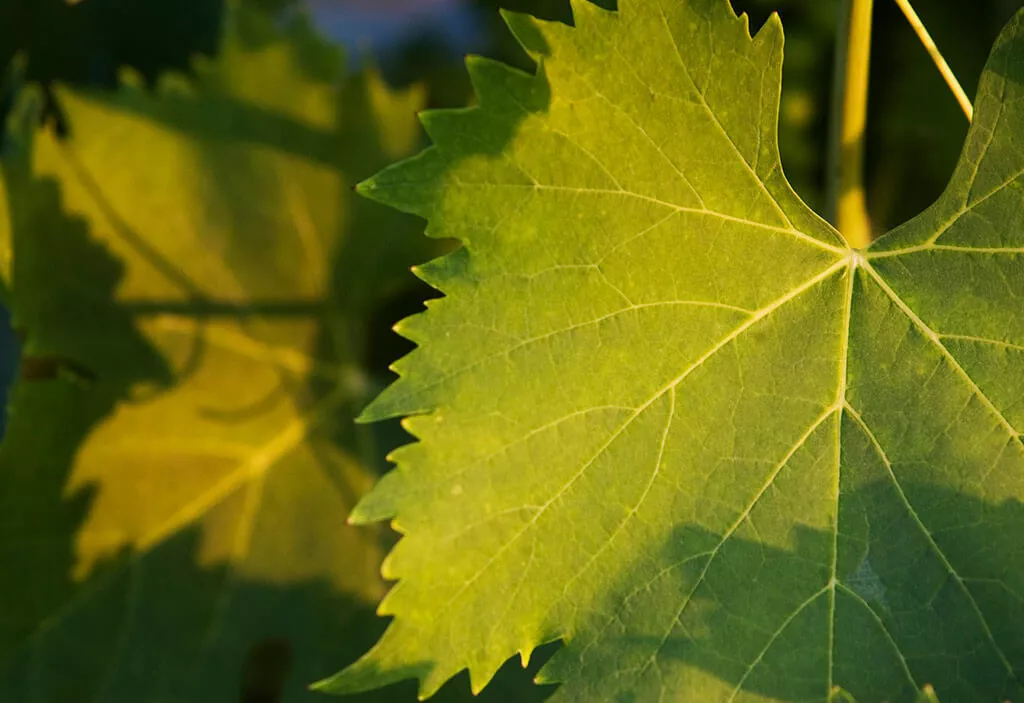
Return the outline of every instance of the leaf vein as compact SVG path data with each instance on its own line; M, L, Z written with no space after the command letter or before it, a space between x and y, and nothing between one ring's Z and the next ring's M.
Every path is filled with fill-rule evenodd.
M703 199L684 172L667 154L664 150L636 120L626 110L606 96L583 74L569 66L570 70L588 85L598 97L611 107L626 117L643 136L655 149L677 174L685 185L690 189L699 203L703 204ZM631 62L621 55L617 41L608 41L607 37L602 34L603 39L622 60L621 65L627 68L641 84L651 91L651 87L643 81L633 68Z
M792 223L773 194L769 190L740 150L736 142L726 129L708 103L705 94L699 90L679 50L679 46L671 29L665 9L660 0L656 3L664 26L681 67L699 98L700 103L718 130L724 137L743 165L757 184L767 197L787 227L794 228Z
M753 315L755 311L726 304L708 301L673 300L631 305L591 320L571 325L525 339L508 348L487 355L471 363L445 374L432 383L423 386L417 391L421 393L433 389L468 371L472 370L489 361L504 356L508 356L521 349L536 343L570 332L598 324L628 313L643 309L678 306L709 307Z
M896 492L911 518L932 550L947 572L954 580L965 597L978 620L986 638L994 649L1000 661L1013 680L1019 680L1012 666L996 640L985 616L962 578L934 539L931 533L923 522L906 495L895 473L892 463L877 437L858 411L847 403L845 409L861 428L881 459Z
M917 683L904 654L881 617L861 595L845 584L839 583L837 588L863 606L869 613L878 626L897 656L901 666L910 683L915 690L920 690L921 686Z
M741 690L746 681L763 659L778 638L793 621L812 603L824 594L831 590L827 585L810 596L793 611L771 635L765 645L754 659L747 667L730 694L727 703L732 703Z
M956 373L968 384L972 391L994 415L1020 447L1024 450L1024 442L1019 431L1012 425L1002 412L982 390L941 341L940 336L925 323L869 264L864 264L867 270L886 294L893 302L930 341L937 347L940 352L949 362Z
M588 571L626 526L639 512L646 501L661 471L663 464L664 455L674 418L676 405L676 390L674 386L669 392L670 400L666 423L660 442L658 451L653 470L638 500L599 548L594 553L587 562L566 584L563 590L567 591L580 577Z
M698 589L704 582L711 566L725 544L747 519L761 499L773 485L785 466L820 426L840 409L834 405L829 407L817 418L810 425L772 470L764 483L708 555L708 559L692 587L685 596L669 626L641 672L654 662L664 647L672 631L680 621Z
M1019 351L1024 351L1024 345L1014 343L1003 340L981 337L972 335L954 334L945 334L941 333L938 335L940 339L948 339L956 341L965 341L991 345Z
M558 191L592 195L627 196L670 208L677 212L708 216L764 230L790 235L811 245L838 255L846 255L847 250L810 236L792 227L779 226L730 215L709 209L684 206L629 190L603 189L599 188L555 185L539 183L527 184L501 183L476 183L459 180L456 185L462 188L498 188Z
M663 395L675 388L692 373L758 322L764 319L786 304L833 275L838 270L846 266L845 261L839 261L805 283L789 292L761 310L736 328L689 366L679 375L658 391L625 420L581 467L570 477L568 481L549 498L535 515L484 563L440 609L438 617L442 616L459 597L475 584L482 574L495 562L528 530L532 528L554 503L582 477L588 469L626 430L635 420ZM829 408L815 426L826 419L830 413L835 412L836 408ZM762 492L768 488L770 484L766 484Z

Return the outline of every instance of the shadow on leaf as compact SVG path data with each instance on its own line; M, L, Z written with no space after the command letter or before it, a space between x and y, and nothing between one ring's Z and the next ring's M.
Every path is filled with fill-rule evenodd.
M572 681L575 691L586 685L595 700L635 703L657 699L666 690L704 690L708 700L731 700L744 694L777 701L824 700L831 684L835 700L916 702L929 685L941 700L1016 700L1023 696L1024 608L1008 564L1021 549L1016 537L1024 527L1024 503L1008 501L995 505L966 494L924 484L902 486L914 505L946 511L961 528L926 535L889 483L875 483L842 497L834 606L830 587L833 534L796 526L791 545L766 544L745 533L723 536L692 525L675 528L654 560L645 559L622 571L630 577L611 587L606 601L592 615L586 631L599 633L571 642L555 656L540 676L547 681ZM947 558L963 566L955 576L942 562ZM1001 657L1015 665L1012 671L992 663ZM989 576L1003 573L1006 581Z

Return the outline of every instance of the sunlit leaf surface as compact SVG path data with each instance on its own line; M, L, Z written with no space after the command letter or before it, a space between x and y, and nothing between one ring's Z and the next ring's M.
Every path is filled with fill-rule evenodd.
M1024 699L1024 311L1024 85L1021 15L1000 36L981 82L976 120L949 188L933 207L864 251L855 251L797 198L782 175L776 140L783 39L777 16L752 36L723 0L620 0L617 14L575 1L575 28L510 15L510 26L539 64L532 76L475 57L468 62L480 103L474 110L433 113L424 121L435 146L363 184L364 194L429 219L429 234L460 239L464 247L418 272L446 296L399 327L419 348L395 366L402 376L364 414L368 421L400 416L419 441L394 453L397 466L355 510L358 522L392 519L404 536L385 563L385 576L399 580L380 608L394 619L380 642L361 661L323 685L329 690L356 691L413 676L427 695L464 667L481 689L507 656L559 638L566 643L541 673L561 701L912 701L925 689L950 702Z

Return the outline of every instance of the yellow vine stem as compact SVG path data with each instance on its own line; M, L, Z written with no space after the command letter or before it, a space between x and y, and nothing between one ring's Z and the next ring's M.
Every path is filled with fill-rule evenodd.
M834 88L830 140L828 185L828 213L831 220L850 246L857 249L866 247L871 242L871 227L865 204L863 173L865 130L867 110L873 0L843 0L837 36Z
M895 0L913 29L922 43L964 112L969 122L973 120L973 107L968 97L922 22L911 5L910 0Z

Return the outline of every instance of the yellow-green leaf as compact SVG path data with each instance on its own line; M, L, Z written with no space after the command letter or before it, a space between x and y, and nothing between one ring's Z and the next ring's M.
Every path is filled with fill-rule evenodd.
M1010 23L996 45L979 89L976 119L950 187L931 209L865 251L852 250L791 191L782 172L776 141L783 39L778 16L752 36L725 0L620 0L618 13L575 0L575 28L511 15L509 25L539 64L534 76L474 57L468 64L481 104L473 110L431 113L424 122L435 146L363 184L363 193L429 220L428 234L461 239L463 248L419 270L445 297L399 327L419 348L395 366L402 376L364 413L367 421L400 416L419 441L394 453L397 466L355 510L355 521L391 520L404 535L385 563L384 575L398 581L380 607L395 620L363 660L323 684L327 690L357 691L415 675L425 696L465 667L480 690L507 656L555 639L565 643L540 676L560 685L557 701L914 701L923 689L951 702L1024 699L1024 403L1024 176L1024 13Z

